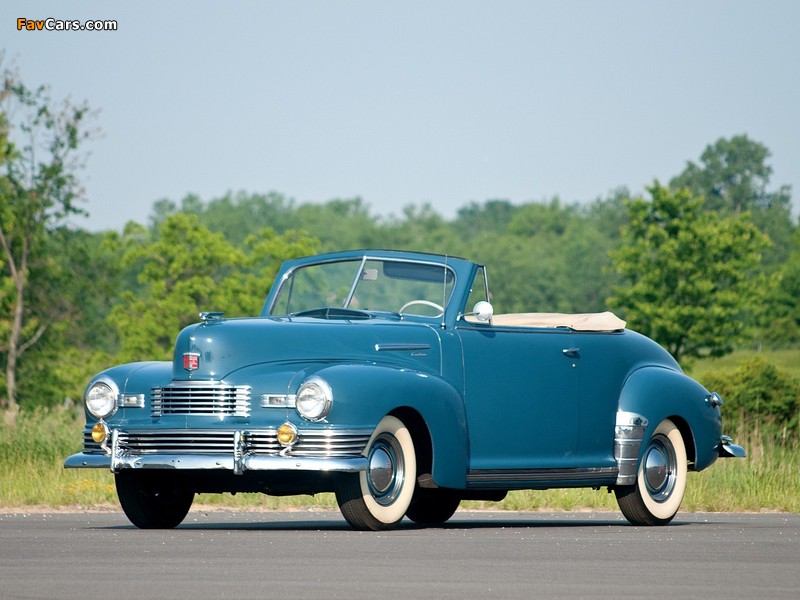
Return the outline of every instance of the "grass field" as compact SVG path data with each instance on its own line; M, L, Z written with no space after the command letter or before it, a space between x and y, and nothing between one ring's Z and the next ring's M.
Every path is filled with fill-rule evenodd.
M694 362L687 370L688 374L701 382L711 373L722 370L728 371L737 367L757 356L762 357L777 367L788 372L795 378L800 379L800 349L791 349L789 350L763 350L758 352L741 350L719 358L708 358Z
M0 424L0 511L21 510L32 507L49 508L117 507L113 476L110 472L94 469L65 470L62 465L65 457L80 450L83 413L77 409L21 411L14 428ZM739 431L736 441L748 448L749 456L743 460L720 460L709 469L700 473L690 473L682 511L767 511L800 512L800 445L796 442L784 446L756 438L746 431ZM487 508L513 510L617 510L614 496L605 491L578 490L514 491L501 503L464 502L463 507L472 509ZM271 509L336 509L335 500L331 494L282 498L269 497L257 494L221 495L201 494L197 502L206 505L232 508ZM702 381L704 375L720 368L734 367L754 353L739 353L721 359L697 362L691 374ZM767 358L800 378L800 351L763 353Z

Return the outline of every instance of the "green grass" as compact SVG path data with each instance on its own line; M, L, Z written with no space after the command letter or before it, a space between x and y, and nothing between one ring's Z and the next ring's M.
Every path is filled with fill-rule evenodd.
M0 511L17 510L32 507L54 508L117 507L113 476L109 471L95 469L63 469L64 457L80 451L83 414L75 409L38 409L19 413L15 428L0 422ZM739 431L736 441L748 448L749 458L721 460L702 473L690 473L682 511L782 511L800 513L800 445L780 446ZM535 510L618 510L613 494L585 489L541 491L512 491L502 503L464 502L463 506L470 509ZM292 510L309 509L336 509L336 503L332 494L280 498L254 494L201 494L196 502L212 507ZM690 374L702 381L703 376L721 368L733 367L753 356L754 352L738 352L720 359L709 359L695 363ZM766 351L760 354L800 378L800 350L788 351Z
M729 371L738 367L742 364L757 356L763 357L770 363L782 370L786 371L795 378L800 379L800 349L787 349L785 350L764 350L760 351L748 350L739 350L719 358L707 358L693 362L687 370L688 374L702 383L706 377L712 373L723 370Z

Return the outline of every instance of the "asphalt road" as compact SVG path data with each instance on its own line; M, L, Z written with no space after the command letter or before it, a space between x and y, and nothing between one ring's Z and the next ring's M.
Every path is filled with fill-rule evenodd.
M178 599L233 598L238 599L373 598L483 598L662 598L743 599L800 598L800 514L682 514L671 526L659 528L632 527L614 513L555 513L460 512L442 528L421 529L408 522L390 532L355 532L335 512L245 513L192 511L179 529L164 531L135 530L120 513L0 515L0 599Z

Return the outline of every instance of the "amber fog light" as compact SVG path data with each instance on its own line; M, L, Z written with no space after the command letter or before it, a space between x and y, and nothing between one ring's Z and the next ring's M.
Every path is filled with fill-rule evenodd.
M108 436L108 430L106 425L102 422L97 422L92 428L91 432L91 436L94 442L100 444L106 440Z
M298 437L298 433L296 428L293 424L286 422L279 427L277 431L277 441L283 446L288 447L294 445L297 441Z

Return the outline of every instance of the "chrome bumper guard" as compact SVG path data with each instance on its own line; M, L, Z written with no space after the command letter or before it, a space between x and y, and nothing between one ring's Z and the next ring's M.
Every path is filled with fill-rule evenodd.
M743 458L747 456L746 450L742 447L732 443L732 438L726 435L722 435L720 440L720 444L718 446L718 456L722 458Z

